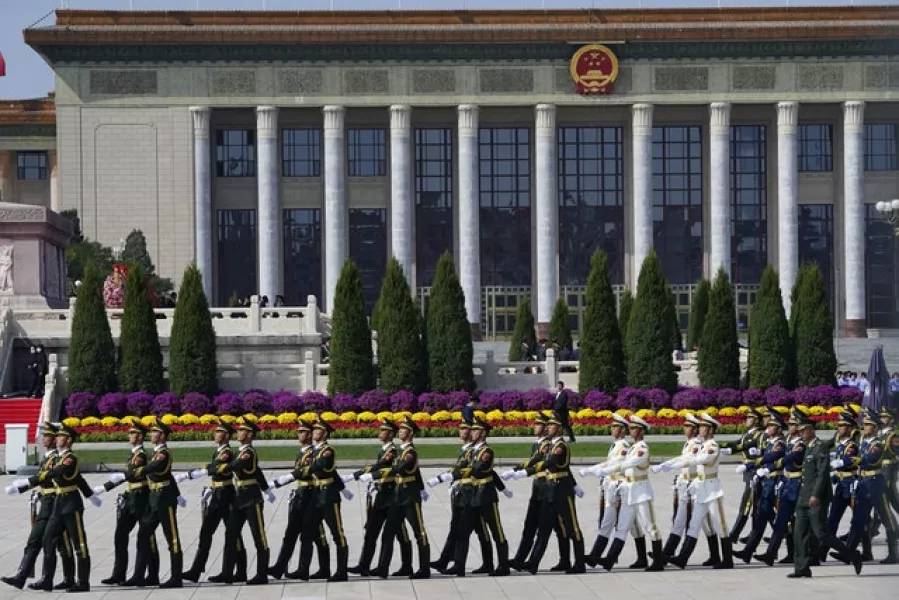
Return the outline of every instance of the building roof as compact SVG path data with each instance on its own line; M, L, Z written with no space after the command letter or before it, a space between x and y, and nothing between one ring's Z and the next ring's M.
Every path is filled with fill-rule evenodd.
M65 45L156 45L189 44L222 45L262 43L271 44L408 44L497 43L633 42L772 41L888 39L899 38L899 6L843 7L707 8L639 10L474 10L412 11L131 11L57 10L55 25L25 29L24 40L34 48Z
M0 99L0 126L15 125L55 125L56 120L55 109L55 101L52 95L44 98L9 100Z

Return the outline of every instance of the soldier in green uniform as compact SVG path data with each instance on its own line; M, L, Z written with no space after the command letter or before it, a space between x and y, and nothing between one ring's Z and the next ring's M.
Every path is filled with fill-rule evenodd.
M141 520L138 531L138 549L134 575L125 585L146 586L147 582L141 579L152 557L152 539L155 535L157 527L161 526L168 545L171 569L170 579L160 585L161 588L182 588L183 556L176 515L179 503L183 503L177 484L172 473L173 457L167 446L167 440L172 430L159 419L150 429L151 442L154 446L152 458L145 465L136 467L133 471L134 478L146 477L149 483L149 492L148 507Z
M764 428L760 426L762 420L762 414L755 408L751 407L745 415L746 430L738 441L730 442L723 441L718 443L721 454L742 453L745 462L755 459L755 454L763 443L764 433ZM756 485L754 481L755 468L747 468L743 473L744 487L739 506L739 514L730 532L729 537L732 543L736 543L739 539L741 533L751 517L756 493Z
M369 482L366 497L366 514L365 531L362 551L357 565L348 569L350 573L368 577L378 538L382 531L394 497L396 484L394 478L382 476ZM382 444L377 456L376 462L341 478L346 482L357 480L365 474L374 472L379 473L393 465L399 450L393 440L398 430L395 423L385 419L381 424L379 430L379 440ZM401 568L392 576L408 576L412 574L412 547L407 528L401 524L399 531L401 562Z
M884 440L884 457L882 463L882 469L888 502L894 512L899 514L899 491L897 491L897 476L899 476L899 434L896 430L895 415L884 405L879 412L881 427L880 433Z
M217 448L213 451L211 460L204 468L177 475L175 480L179 483L187 478L192 479L210 478L210 485L204 488L202 495L202 524L200 529L198 547L191 568L182 574L182 579L197 583L205 570L212 544L213 535L220 525L227 525L228 520L233 511L236 494L231 464L234 458L234 453L229 443L234 432L233 428L227 423L221 422L212 431ZM236 543L235 573L227 573L227 577L236 582L245 582L247 578L247 552L239 536ZM212 576L217 579L225 579L224 573Z
M269 576L279 580L283 574L289 579L327 579L330 575L330 551L324 531L323 525L319 524L319 531L314 541L319 561L319 571L311 576L300 571L287 572L288 564L294 552L302 530L303 519L306 514L314 512L315 494L313 477L308 468L313 461L314 449L312 442L312 424L300 418L297 430L298 440L300 447L292 472L278 477L273 484L276 489L296 481L296 489L291 492L288 502L288 521L277 560L268 572Z
M5 583L19 589L23 588L28 577L32 577L37 558L42 549L44 533L53 511L56 489L52 479L45 479L33 487L27 479L18 480L6 488L6 493L10 495L24 493L35 487L32 497L32 525L22 561L15 576L0 578ZM57 426L46 421L43 425L41 440L45 453L38 470L37 478L52 469L58 456L56 445ZM63 565L64 581L53 588L57 590L68 589L74 582L75 565L71 542L65 530L59 542L59 550ZM42 580L36 583L39 589L45 588ZM39 508L35 508L35 503L39 503Z
M234 583L233 575L238 553L238 544L244 523L248 524L255 544L257 556L257 575L246 581L246 585L263 585L268 583L269 546L267 540L263 515L263 492L270 502L274 502L275 497L258 465L258 456L252 444L254 435L259 431L258 427L253 421L243 420L237 428L237 438L241 445L225 470L233 473L236 492L233 502L233 508L226 523L224 556L221 577L209 578L213 583Z
M814 549L820 546L834 548L844 561L853 564L857 575L862 569L861 553L848 549L847 545L834 536L827 524L828 507L833 494L830 480L830 462L828 445L816 437L814 425L805 413L796 410L794 417L802 441L805 447L805 455L801 469L801 485L796 506L794 529L794 571L786 576L790 578L812 577L810 567L815 557ZM813 536L817 543L812 543Z
M394 477L395 487L394 499L383 532L378 566L373 573L379 577L386 578L388 574L393 551L393 545L401 525L406 520L411 527L417 543L419 555L419 570L410 575L410 579L426 579L430 577L430 547L422 515L421 504L426 495L420 471L417 451L413 443L415 434L420 430L417 424L407 416L399 425L398 436L401 442L400 450L392 466L377 473L371 472L359 477L362 482L373 480L376 474L379 478Z
M114 560L112 574L101 582L105 585L125 585L128 565L128 546L132 530L137 526L148 508L149 496L149 484L146 474L135 476L135 469L146 465L148 458L143 444L148 430L138 422L134 422L129 429L129 441L131 446L124 473L113 473L103 485L94 488L94 493L99 495L112 490L125 483L125 492L117 497L116 526L114 536ZM159 584L159 557L154 535L151 539L151 553L148 565L148 573L135 573L135 577L144 581L147 586L155 586Z

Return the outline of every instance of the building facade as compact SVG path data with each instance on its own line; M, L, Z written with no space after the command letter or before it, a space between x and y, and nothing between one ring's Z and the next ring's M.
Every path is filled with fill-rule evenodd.
M899 328L897 243L873 205L899 197L899 7L864 8L611 11L284 12L190 13L57 11L56 25L25 30L25 40L49 62L57 75L55 148L0 132L4 199L78 210L85 236L111 244L139 226L162 275L177 276L189 261L197 261L214 304L255 293L301 305L311 293L329 313L341 267L348 256L360 266L367 304L373 305L389 256L397 257L414 289L426 297L439 255L450 250L455 256L473 328L492 337L512 330L517 302L531 295L538 324L548 324L556 298L563 296L578 316L593 250L607 251L615 285L634 287L642 259L654 247L683 310L693 285L724 267L736 285L743 319L763 270L770 263L779 270L786 305L800 263L817 261L825 275L838 328L847 335Z

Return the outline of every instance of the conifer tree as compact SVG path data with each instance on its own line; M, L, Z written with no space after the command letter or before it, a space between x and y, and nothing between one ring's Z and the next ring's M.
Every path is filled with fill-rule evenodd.
M163 392L163 361L155 315L149 295L144 272L140 264L135 264L129 270L125 283L124 311L121 324L119 376L120 388L122 392L144 391L155 395Z
M358 268L352 260L347 259L344 264L335 291L330 347L328 393L332 396L339 393L358 395L376 387L376 376L373 362L372 335L366 315L363 287Z
M218 379L216 349L216 337L210 313L207 299L203 290L202 277L198 268L191 264L184 272L178 294L178 300L173 317L169 356L169 386L171 391L181 396L191 392L197 392L210 396L218 392Z
M699 283L692 299L689 318L687 337L687 351L692 352L696 351L700 342L709 307L709 298L711 287L710 281L702 279Z
M529 350L532 354L536 351L536 338L535 323L532 311L529 297L522 297L517 311L515 325L509 347L509 361L515 362L528 360L523 351L523 343L527 342Z
M607 255L602 251L596 251L591 258L591 264L586 293L586 308L584 313L583 330L580 337L579 389L582 394L595 390L614 395L626 382L623 346L615 310L615 298L610 279Z
M681 327L680 318L677 310L675 297L669 286L668 290L668 294L670 305L670 313L672 317L671 327L672 350L683 350L683 333Z
M751 309L749 328L749 371L748 386L754 389L764 389L776 385L792 387L792 374L795 370L791 364L792 356L789 326L784 309L782 295L777 272L769 265L763 272L755 303Z
M837 363L833 340L833 327L824 282L819 266L814 263L803 266L804 273L801 277L801 286L798 291L797 302L793 305L796 312L794 320L794 342L796 366L796 385L803 386L833 385Z
M550 342L554 343L558 342L561 348L573 349L573 343L569 315L569 308L564 298L559 297L555 304L550 324Z
M392 393L401 390L406 390L417 393L424 391L425 368L419 328L420 313L416 312L409 287L400 264L395 258L391 258L383 280L378 301L379 310L378 355L379 389Z
M677 386L677 377L672 358L671 324L673 319L667 283L663 274L661 265L655 250L651 250L644 261L639 275L636 295L627 331L626 348L628 385L637 388L661 388L673 392Z
M733 289L724 268L719 268L712 286L709 298L709 308L701 339L697 358L700 384L706 388L714 389L731 388L736 389L740 387L739 346L736 327L736 316Z
M466 311L464 293L456 273L452 255L446 251L439 260L426 313L427 321L427 355L429 363L428 371L431 390L439 392L474 389L474 383L472 367L473 349L471 330Z
M89 392L97 396L117 390L116 363L116 351L102 295L103 278L92 264L88 264L85 269L83 281L78 289L72 324L68 361L68 383L70 392Z

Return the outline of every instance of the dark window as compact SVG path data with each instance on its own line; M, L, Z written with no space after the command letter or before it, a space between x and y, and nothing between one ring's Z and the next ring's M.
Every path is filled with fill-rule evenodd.
M808 204L799 206L799 230L798 239L800 264L809 263L818 264L825 282L832 316L834 313L834 278L835 274L833 264L834 249L833 244L833 207L828 204Z
M282 133L282 176L287 177L319 177L321 173L321 156L320 129L285 129Z
M654 247L659 256L668 282L673 285L694 283L702 278L703 251L702 240L702 147L700 126L666 126L653 128L653 193Z
M897 155L899 151L899 124L892 124L879 123L875 124L866 124L864 129L865 137L865 171L892 171L899 170L899 159Z
M17 152L17 179L21 181L30 180L47 180L47 153L42 151L34 152Z
M479 132L480 217L480 237L481 283L485 286L524 286L531 285L530 132L527 128L482 128Z
M731 275L733 283L756 284L761 281L761 275L767 264L767 201L766 126L746 125L731 126L731 153L730 168L732 201L731 248Z
M899 266L899 245L892 225L884 221L873 204L866 204L866 298L867 302L866 313L867 326L873 328L899 328L899 277L897 277L897 266Z
M434 277L438 260L443 251L453 251L453 165L452 161L453 151L452 129L446 128L437 129L415 129L415 182L416 204L416 274L417 285L423 287L430 286Z
M258 293L256 276L257 272L257 249L256 245L257 227L255 210L217 210L217 239L218 243L217 258L218 300L220 304L227 304L232 297L245 298Z
M363 294L367 311L370 312L378 298L380 291L380 286L386 270L387 256L387 211L383 209L353 209L349 210L350 257L359 269L363 287Z
M803 172L829 172L833 170L833 126L829 124L801 124L798 129L798 144L799 148L798 161L798 171Z
M216 177L253 177L256 173L255 130L216 130Z
M590 267L590 259L594 251L601 249L608 255L612 284L623 284L624 242L624 184L623 129L619 127L563 127L558 130L559 180L559 273L561 285L586 285Z
M385 176L387 172L386 147L386 131L382 129L348 129L348 176L362 177Z
M320 209L285 209L283 213L284 288L285 301L288 306L305 306L307 297L312 294L320 303L322 298L321 276L322 272L321 251L322 246L321 213Z

